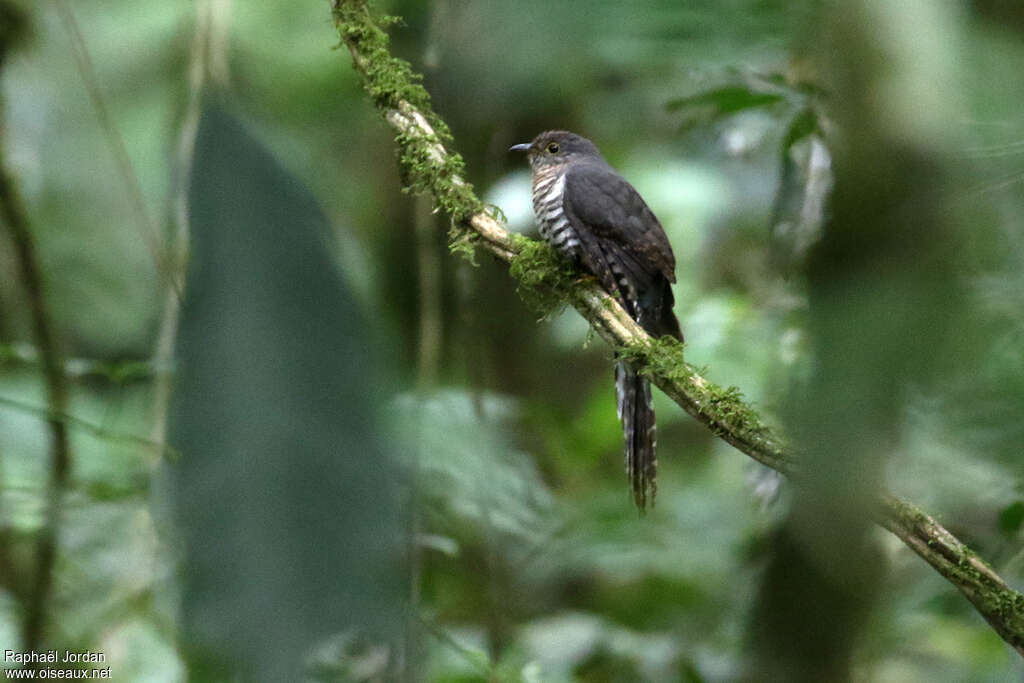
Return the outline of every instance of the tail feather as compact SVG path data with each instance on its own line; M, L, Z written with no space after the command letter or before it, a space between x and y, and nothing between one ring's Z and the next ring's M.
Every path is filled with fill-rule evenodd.
M627 363L620 361L615 365L615 376L617 396L617 412L622 423L625 440L625 466L631 485L634 502L641 511L645 510L649 501L653 504L656 492L656 475L657 463L655 451L656 441L655 414L649 381L635 372Z

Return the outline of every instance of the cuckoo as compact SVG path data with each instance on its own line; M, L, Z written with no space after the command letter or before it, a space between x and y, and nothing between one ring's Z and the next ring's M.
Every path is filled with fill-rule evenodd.
M635 188L611 167L590 140L566 131L545 131L531 142L515 145L509 150L526 152L532 168L534 213L542 237L564 258L577 264L595 277L604 289L613 296L637 323L655 338L668 335L682 341L684 337L672 309L674 302L671 283L675 282L675 259L663 227ZM635 504L642 510L654 499L656 485L655 420L650 382L621 359L615 365L618 416L622 424L625 441L625 462Z

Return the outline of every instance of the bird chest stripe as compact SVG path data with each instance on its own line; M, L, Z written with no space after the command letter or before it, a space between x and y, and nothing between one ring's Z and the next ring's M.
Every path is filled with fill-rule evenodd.
M565 186L566 178L564 173L557 176L557 178L548 192L546 196L546 201L549 203L556 203L561 204Z
M561 210L566 179L565 173L559 175L551 188L546 195L546 203L551 207L557 207L560 212Z
M539 182L536 186L534 194L534 201L535 211L540 219L543 210L550 211L556 208L560 211L565 185L565 174L560 174L549 179L545 179Z
M563 228L556 227L552 237L551 242L552 246L559 249L566 248L574 248L580 244L579 240L575 235L573 230L569 228L566 221ZM565 221L564 217L562 220Z
M534 211L540 228L541 236L557 249L562 250L575 248L579 243L575 236L563 211L563 196L565 185L565 173L557 174L553 173L539 179L534 189Z
M540 204L556 182L562 178L563 174L558 173L552 170L542 174L538 174L533 183L533 198L535 204Z

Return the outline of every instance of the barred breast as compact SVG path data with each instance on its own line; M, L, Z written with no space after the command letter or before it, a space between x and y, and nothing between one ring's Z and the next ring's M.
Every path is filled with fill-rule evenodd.
M533 208L542 238L550 244L564 257L571 258L575 255L580 244L579 239L564 212L563 197L565 186L565 177L564 168L553 168L535 175L533 185Z

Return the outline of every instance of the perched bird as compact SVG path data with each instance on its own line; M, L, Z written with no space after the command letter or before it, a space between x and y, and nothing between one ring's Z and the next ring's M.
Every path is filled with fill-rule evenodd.
M576 263L593 275L643 329L655 337L667 335L683 340L679 324L672 310L674 302L671 285L675 280L675 259L664 230L637 190L611 167L590 140L566 131L545 131L531 142L512 146L509 151L526 151L533 171L533 209L542 236L563 257ZM655 419L650 384L624 361L618 361L615 370L618 412L625 436L625 461L635 503L642 511L654 497L656 488Z

